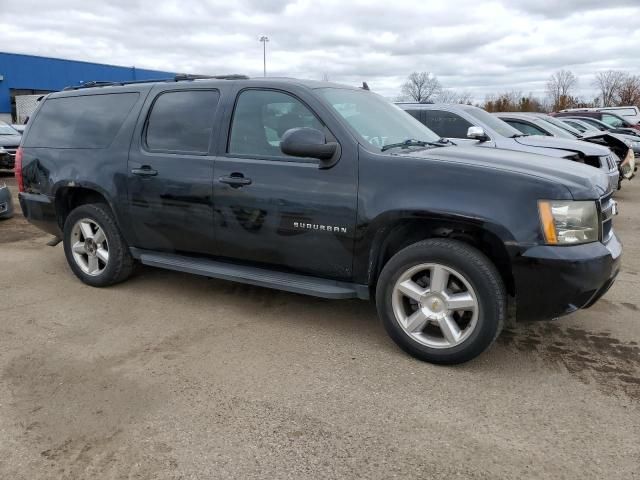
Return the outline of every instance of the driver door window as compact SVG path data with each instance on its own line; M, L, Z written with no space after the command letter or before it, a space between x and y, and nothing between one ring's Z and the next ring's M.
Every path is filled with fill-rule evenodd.
M246 90L239 95L234 111L228 148L228 153L246 156L265 157L281 157L286 156L280 149L280 140L286 131L293 128L306 127L317 129L323 131L324 127L312 112L301 102L295 98L285 93L269 90Z

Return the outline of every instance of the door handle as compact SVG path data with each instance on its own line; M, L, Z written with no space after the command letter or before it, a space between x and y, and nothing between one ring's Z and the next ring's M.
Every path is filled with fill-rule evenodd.
M232 173L232 175L219 177L219 182L227 184L234 188L238 188L246 185L250 185L253 181L249 178L244 177L244 175L240 173Z
M158 171L153 169L149 166L145 165L140 168L135 168L131 170L131 173L135 175L142 176L156 176L158 173Z

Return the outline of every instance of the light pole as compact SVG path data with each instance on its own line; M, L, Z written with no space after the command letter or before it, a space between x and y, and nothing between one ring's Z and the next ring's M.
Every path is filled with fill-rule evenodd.
M268 36L264 35L259 38L259 41L263 43L263 72L265 78L266 76L266 43L270 41L269 40Z

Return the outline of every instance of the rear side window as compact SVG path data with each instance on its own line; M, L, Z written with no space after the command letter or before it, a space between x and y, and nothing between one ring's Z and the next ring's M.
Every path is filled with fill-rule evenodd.
M24 143L26 147L71 148L77 148L98 149L107 147L113 140L139 96L137 92L127 93L92 95L48 99L42 106L34 122Z
M219 98L219 92L215 90L185 90L161 93L153 104L148 120L146 131L146 145L149 150L157 151L182 152L204 154L208 152L209 142L213 128L214 117Z
M469 127L473 126L472 124L460 116L450 112L435 110L423 110L423 123L432 130L442 137L449 138L466 138Z

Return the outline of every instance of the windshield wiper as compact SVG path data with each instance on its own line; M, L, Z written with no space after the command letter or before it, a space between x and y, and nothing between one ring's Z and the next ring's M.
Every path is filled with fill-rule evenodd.
M528 134L520 133L516 134L514 134L509 137L510 138L517 138L522 137L529 136Z
M392 148L400 148L417 147L434 146L441 147L446 144L439 141L437 142L431 142L412 139L408 139L398 143L389 144L382 147L381 150L383 152Z

